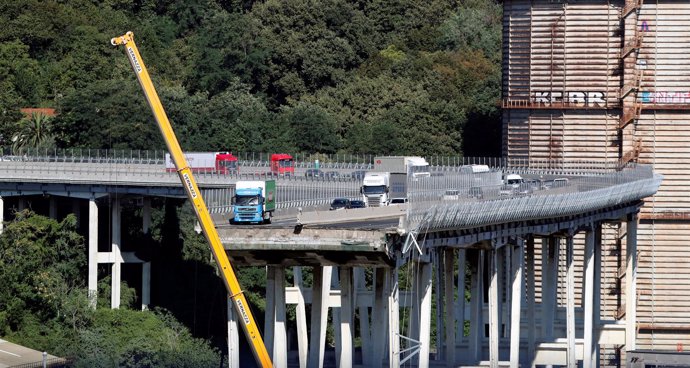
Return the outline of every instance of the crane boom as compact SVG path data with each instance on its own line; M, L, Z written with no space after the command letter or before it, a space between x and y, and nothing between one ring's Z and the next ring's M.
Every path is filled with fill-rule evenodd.
M130 62L144 93L165 141L183 186L189 199L192 203L196 215L223 277L227 289L252 350L257 363L262 367L272 367L272 363L259 331L226 253L198 187L195 179L184 155L142 59L136 46L132 31L110 40L113 46L124 45Z

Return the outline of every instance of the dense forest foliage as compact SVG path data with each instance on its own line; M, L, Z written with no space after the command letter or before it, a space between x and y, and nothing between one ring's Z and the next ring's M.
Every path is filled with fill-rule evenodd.
M208 0L8 1L0 1L0 145L27 147L161 149L165 146L121 48L111 47L108 40L131 29L184 149L196 151L353 153L441 155L499 155L500 31L501 9L495 0L349 0ZM19 112L20 107L48 107L58 109L56 119L24 118Z
M0 0L0 135L0 146L11 146L19 152L27 148L73 148L164 149L164 143L122 49L109 45L110 38L132 31L183 148L196 151L346 153L491 156L500 155L500 66L501 8L497 0L265 0L69 0ZM123 216L123 244L139 244L138 255L162 266L152 268L152 312L137 311L137 289L124 287L121 310L110 310L107 270L100 270L98 309L91 309L85 288L86 260L84 240L72 216L58 222L26 211L7 224L0 238L0 336L50 353L79 358L78 367L219 366L225 347L225 295L203 236L194 233L191 209L178 200L160 200L155 207L151 234L140 234L141 216L136 210ZM261 320L265 270L248 268L239 271L240 281ZM52 107L59 113L54 117L20 114L21 107Z

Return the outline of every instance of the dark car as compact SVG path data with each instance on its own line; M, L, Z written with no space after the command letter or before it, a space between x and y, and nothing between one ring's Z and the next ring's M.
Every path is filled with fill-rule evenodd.
M350 175L351 178L358 180L363 180L366 174L366 171L362 170L356 170L358 171L353 171Z
M350 209L351 207L351 202L349 199L345 198L337 198L332 201L332 202L330 206L330 210L346 209Z
M365 202L362 200L350 200L351 208L365 208L366 206Z
M340 177L340 173L336 171L327 171L329 172L325 172L323 175L325 178L336 179Z
M308 177L323 177L323 172L319 169L307 169L305 172L305 176Z

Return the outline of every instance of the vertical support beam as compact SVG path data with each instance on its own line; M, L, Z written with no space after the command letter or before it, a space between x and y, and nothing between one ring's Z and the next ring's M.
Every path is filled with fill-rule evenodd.
M454 366L455 358L456 336L456 317L455 306L456 304L454 296L454 272L455 268L454 261L454 250L451 248L444 250L444 256L443 271L438 273L443 273L445 282L444 288L445 320L445 344L446 348L445 353L446 362L448 366ZM458 298L464 298L463 289L461 286L458 290Z
M524 240L518 236L517 245L512 252L512 285L511 306L510 351L510 364L511 368L518 368L520 361L520 333L521 311L521 304L523 297L524 282L523 273L523 252ZM506 245L506 247L511 247L511 245Z
M470 355L477 364L482 360L482 345L484 334L483 309L484 299L484 286L483 288L485 250L476 250L477 256L477 262L476 267L472 274L471 284L472 284L471 304L470 337Z
M499 358L499 339L500 335L499 324L499 313L498 300L499 296L498 289L498 265L499 263L498 250L493 247L490 251L490 263L489 268L490 274L489 297L489 337L490 341L489 348L489 356L490 368L498 368Z
M389 276L390 272L390 268L374 268L374 302L372 310L372 326L371 337L372 335L371 348L372 358L369 366L381 367L384 355L387 349L386 342L385 344L388 322L388 314L389 308L387 296L389 296L390 288Z
M388 361L391 368L400 366L400 353L399 324L399 295L398 272L397 266L393 268L386 268L386 272L388 283L388 287L389 291L388 295L388 315L389 319L388 323L389 327L389 357Z
M4 198L0 196L0 233L1 235L4 230Z
M636 301L637 257L637 214L633 214L628 216L627 223L626 250L626 341L625 348L626 352L631 351L636 349Z
M26 202L24 198L20 196L18 199L18 201L17 205L18 211L23 211L26 207Z
M554 323L556 307L556 301L558 274L558 265L560 241L557 237L550 236L545 242L549 244L543 244L544 248L542 255L542 282L543 286L542 291L543 336L548 341L553 341L554 337Z
M527 367L534 367L535 349L536 322L535 315L535 300L536 296L535 289L536 285L535 280L535 264L534 241L534 236L529 236L526 240L526 286L527 314Z
M237 321L237 317L234 308L232 300L229 296L226 301L227 305L228 333L228 368L240 368L239 355L239 338Z
M56 197L51 195L49 199L49 218L54 219L52 220L57 220L57 206Z
M433 268L437 270L434 274L435 281L431 284L434 284L436 289L433 295L435 296L436 312L436 324L437 328L436 335L437 359L444 359L446 355L446 348L445 344L446 328L444 319L445 311L444 295L447 278L445 272L445 250L437 247L431 254Z
M584 291L584 338L583 361L583 368L595 368L593 360L592 362L593 339L594 330L593 321L594 313L593 309L594 279L594 269L598 266L594 262L594 255L595 237L594 224L587 229L585 236L585 251L584 260L585 264L584 273L585 283L586 287Z
M88 233L89 231L88 240L88 295L90 306L95 309L97 301L97 278L98 260L97 256L98 252L98 209L95 198L91 197L89 201L89 222Z
M117 197L111 200L111 225L112 233L111 250L113 257L111 284L111 308L115 309L119 308L121 299L121 270L122 266L121 245L121 216L120 199Z
M430 340L431 307L432 291L432 264L429 262L423 262L421 265L420 293L419 328L419 339L420 343L419 360L419 367L429 367Z
M151 219L151 198L149 197L144 197L143 199L142 218L142 229L144 234L148 233L150 229Z
M360 297L361 293L367 291L365 272L364 267L355 267L353 270L353 308L358 308L359 320L359 327L361 342L362 362L364 366L372 366L371 362L373 354L373 345L371 339L371 329L369 309L367 306L361 305ZM373 275L374 281L376 276Z
M141 305L142 310L148 310L150 302L151 280L151 262L144 262L142 265L142 307Z
M306 319L306 304L304 298L304 289L303 285L301 267L293 267L294 286L298 287L298 301L296 307L296 324L298 345L299 368L307 368L308 348L308 335Z
M339 354L336 359L338 367L343 368L348 368L353 366L353 332L352 327L353 323L352 294L352 268L343 266L340 269L340 292L341 296L340 317L340 349Z
M576 350L575 341L575 291L574 261L573 238L573 233L568 233L566 240L566 244L567 274L566 278L567 298L567 305L566 309L567 319L567 347L566 351L568 368L577 368Z
M275 330L274 331L275 311L276 306L275 299L275 284L276 282L275 267L268 265L270 266L266 266L266 302L264 320L264 330L263 332L264 342L268 353L271 357L272 361L274 360L273 353Z
M309 361L307 365L310 367L323 367L326 332L326 325L328 314L328 297L330 292L330 288L332 272L332 266L314 266L312 294L311 329L310 334L309 357Z
M272 361L275 367L283 367L287 366L287 345L286 322L286 306L285 283L285 269L281 266L275 266L273 274L274 276L274 316L273 320L274 324L273 330L274 332L272 353Z
M594 338L594 347L592 353L592 359L596 367L600 367L599 356L599 348L598 339L600 327L601 301L601 281L602 259L602 224L598 223L594 230L595 235L594 246L594 257L595 261L593 290L594 298L593 305L594 303L594 318L593 316L594 330L597 332Z
M466 249L459 249L457 252L458 265L457 288L458 296L455 303L455 316L456 332L455 334L457 342L462 342L464 339L465 305L466 260Z
M81 225L81 213L80 200L77 198L73 198L72 203L72 213L75 215L76 219L76 228L79 229L81 228L80 223Z

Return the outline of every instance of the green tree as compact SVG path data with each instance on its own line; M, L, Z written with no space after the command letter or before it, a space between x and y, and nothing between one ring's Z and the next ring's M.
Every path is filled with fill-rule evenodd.
M55 139L52 130L52 118L42 113L32 113L30 117L24 118L17 123L17 128L15 132L12 136L12 148L13 154L20 155L28 150L33 149L38 150L51 149L55 147Z

